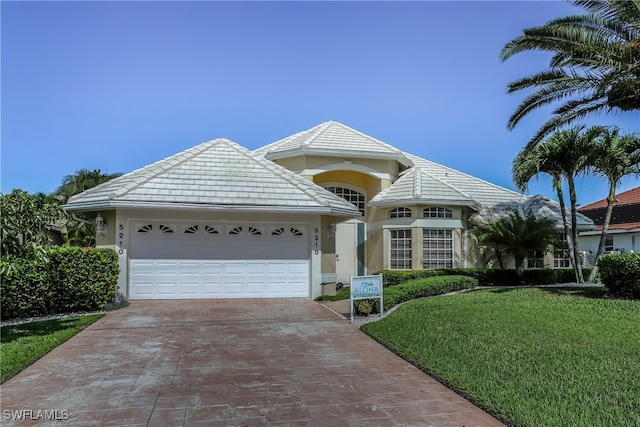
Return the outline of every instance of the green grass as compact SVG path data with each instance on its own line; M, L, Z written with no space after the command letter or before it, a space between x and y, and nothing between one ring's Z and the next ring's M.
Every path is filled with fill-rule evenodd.
M351 298L350 297L350 288L348 287L344 287L338 292L334 295L328 295L320 296L315 298L315 301L337 301L347 299Z
M3 383L23 370L53 349L105 315L106 314L95 314L45 321L41 321L2 327L0 333L0 383Z
M640 426L640 301L610 300L600 298L606 292L601 288L529 288L525 289L504 289L470 292L457 295L411 301L380 321L364 325L361 329L401 356L510 425L521 426Z

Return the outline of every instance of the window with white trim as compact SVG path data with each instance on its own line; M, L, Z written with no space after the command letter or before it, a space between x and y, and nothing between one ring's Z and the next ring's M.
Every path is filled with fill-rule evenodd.
M428 207L423 210L423 218L452 218L453 216L452 210L447 208L439 207Z
M325 189L340 197L356 206L363 216L365 212L366 203L364 194L352 189L341 187L325 187Z
M429 229L425 228L423 231L423 241L422 264L423 269L453 268L454 247L453 244L453 230L449 229Z
M412 269L412 246L411 229L394 229L390 231L391 235L390 244L390 269Z
M538 253L538 251L533 250L529 250L527 256L525 260L525 269L544 269L544 264L543 255Z
M566 234L563 232L558 234L558 246L554 247L554 268L567 268L571 267L568 246L566 238Z
M390 209L389 215L390 219L399 218L409 218L413 215L410 208L403 207L399 207L391 210Z

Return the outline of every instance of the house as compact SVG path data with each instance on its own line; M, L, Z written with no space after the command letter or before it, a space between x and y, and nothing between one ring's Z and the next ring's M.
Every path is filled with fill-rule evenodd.
M96 239L97 246L114 248L118 253L120 262L119 293L129 299L271 297L316 297L322 293L322 282L348 282L351 275L369 274L382 269L424 269L481 265L470 249L469 217L481 211L533 204L545 214L560 218L557 203L540 196L528 197L408 153L337 122L329 121L252 151L228 139L212 140L114 179L69 199L66 210L95 216L100 224ZM593 226L591 221L581 216L581 226Z
M614 205L604 248L604 253L615 252L640 252L640 186L615 195L617 201ZM580 249L593 254L597 253L603 227L605 214L607 206L606 198L580 208L579 212L592 219L596 226L595 230L580 232Z

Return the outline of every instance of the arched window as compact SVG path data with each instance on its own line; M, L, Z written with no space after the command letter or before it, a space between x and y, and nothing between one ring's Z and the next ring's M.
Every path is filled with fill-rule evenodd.
M410 208L402 207L392 209L389 213L389 217L392 219L395 218L409 218L413 215Z
M363 215L365 215L365 210L366 204L365 199L365 195L355 190L350 189L341 187L325 187L325 189L341 197L347 201L355 205L361 213Z
M451 209L440 207L428 207L423 210L423 218L452 218L453 214Z

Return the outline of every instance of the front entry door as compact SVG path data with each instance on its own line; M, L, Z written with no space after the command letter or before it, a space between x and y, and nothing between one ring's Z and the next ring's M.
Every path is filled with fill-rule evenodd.
M349 283L351 275L364 275L364 223L352 222L337 223L336 234L336 272L338 282Z
M350 282L350 276L356 274L356 223L344 222L346 223L338 223L336 230L336 272L338 281L347 284Z

